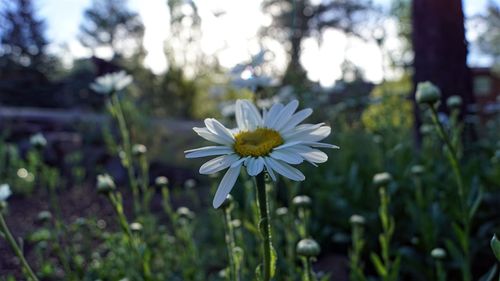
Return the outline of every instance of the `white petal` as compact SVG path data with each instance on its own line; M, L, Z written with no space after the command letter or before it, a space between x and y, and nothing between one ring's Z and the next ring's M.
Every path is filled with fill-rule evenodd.
M235 167L239 165L240 165L245 162L246 164L246 160L250 157L245 157L247 158L242 158L237 161L233 162L230 167L231 168Z
M297 153L293 151L289 150L285 149L279 150L274 150L270 155L272 158L283 161L290 164L299 164L303 162L303 158Z
M216 208L220 207L221 204L226 200L227 196L230 192L234 186L239 175L241 168L241 164L237 166L230 168L225 174L218 187L215 195L213 201L213 207Z
M264 165L264 162L262 158L261 157L255 158L251 157L253 158L249 158L247 163L246 165L248 174L251 176L255 176L261 173L263 169Z
M220 156L209 161L202 165L199 170L200 174L212 174L229 167L235 162L239 160L240 158L241 157L235 154L232 154L228 155Z
M323 123L320 123L316 124L302 124L296 127L293 130L289 130L289 131L285 133L281 133L282 137L286 139L288 139L294 136L299 134L306 133L313 131L319 128L325 124Z
M298 141L289 141L291 142L286 142L283 144L273 149L273 151L276 150L280 150L291 146L295 146L295 145L303 143L304 142Z
M328 158L327 154L319 150L315 149L313 149L313 151L306 152L299 154L305 159L310 162L315 163L323 163L327 161L328 159Z
M227 139L213 133L206 128L202 128L194 127L193 129L198 135L207 140L210 141L220 144L227 145L232 145L233 143L233 141L228 141Z
M299 181L303 181L306 177L297 169L279 160L274 160L273 158L267 157L266 159L271 168L280 174L292 180Z
M271 166L267 160L267 158L263 158L265 167L266 167L267 172L268 172L271 177L273 181L277 181L277 178L272 168L271 167Z
M323 152L319 150L303 144L299 144L294 146L289 147L279 150L279 151L298 155L307 161L316 166L318 166L314 164L319 163L323 163L327 161L328 160L328 156Z
M264 126L268 128L272 128L276 121L276 118L284 107L282 104L278 103L276 103L271 107L269 111L266 115L266 119L264 121Z
M332 144L317 142L300 142L306 145L308 145L312 147L323 148L329 148L338 149L341 147Z
M186 154L185 158L197 158L202 157L219 155L230 154L234 152L230 147L224 146L209 146L205 147L188 150L184 152Z
M277 117L275 122L272 128L276 129L274 130L279 130L289 122L291 117L297 108L299 104L297 100L293 100L285 106Z
M308 130L297 132L286 137L282 136L288 141L303 141L316 142L321 140L327 137L331 132L331 128L328 126L322 126L320 127L312 130Z
M280 129L280 131L281 133L285 133L293 128L312 114L313 110L309 108L307 108L295 113L285 125L284 127Z
M258 110L253 103L247 100L236 100L236 119L238 127L242 130L253 130L263 125L263 121L261 116Z
M212 118L208 118L204 120L206 126L209 131L218 136L224 139L229 142L234 142L234 137L231 133L229 129L228 129L217 120Z

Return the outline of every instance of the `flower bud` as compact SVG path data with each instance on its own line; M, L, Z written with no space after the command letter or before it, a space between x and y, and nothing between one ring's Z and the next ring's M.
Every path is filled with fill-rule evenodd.
M276 210L275 212L278 217L280 217L284 216L288 214L288 208L284 207L281 207L277 209Z
M38 213L37 217L37 221L41 223L44 223L50 221L52 219L52 215L50 211L42 211Z
M134 144L132 148L132 152L134 156L138 157L142 156L146 154L147 150L146 146L142 144Z
M235 219L230 222L233 227L236 228L240 228L242 224L241 220L237 219Z
M462 104L462 99L461 97L457 95L454 95L447 98L446 103L448 107L448 108L455 109L460 108Z
M113 191L116 187L114 182L112 178L109 174L102 174L97 176L97 188L98 192L105 194L107 194Z
M191 189L195 187L196 187L196 181L193 179L187 179L184 183L184 187L187 189Z
M496 235L494 235L491 240L490 243L490 245L494 254L498 261L500 261L500 242L497 238Z
M298 208L308 208L311 206L312 202L311 198L309 196L303 195L298 195L300 196L295 196L292 201L293 205L297 207Z
M130 224L130 230L134 232L138 232L142 231L143 227L142 224L141 224L137 222L134 222Z
M40 133L39 133L32 135L30 138L30 144L37 149L41 150L42 149L47 145L47 141L45 137Z
M391 181L392 181L392 175L386 172L382 172L384 173L378 173L374 175L373 180L373 184L378 187L385 186Z
M350 217L350 221L351 225L364 225L366 221L364 217L356 214Z
M417 85L417 89L415 97L417 102L421 104L426 104L433 105L440 100L441 93L440 92L439 88L435 86L435 85L428 81L426 82L422 82Z
M423 174L425 170L423 166L419 165L413 165L411 168L411 174L415 176L419 176Z
M0 213L1 213L5 210L7 209L7 202L5 201L0 201Z
M422 135L429 135L434 132L434 128L435 129L433 125L428 124L424 124L420 126L419 130Z
M179 207L177 210L177 215L181 218L188 220L193 220L195 217L195 213L190 210L189 208L185 207Z
M167 186L169 182L168 178L163 176L160 176L156 178L155 181L156 186L160 187L161 188L165 187Z
M318 243L314 240L312 239L303 239L298 242L296 249L297 254L301 256L308 257L315 257L319 255L320 251L320 247Z
M444 249L440 248L436 248L431 251L431 256L435 259L444 259L446 256L446 251Z

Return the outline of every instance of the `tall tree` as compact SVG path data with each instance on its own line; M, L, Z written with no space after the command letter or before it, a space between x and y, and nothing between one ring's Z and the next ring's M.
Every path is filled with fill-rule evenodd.
M264 0L262 6L263 11L273 16L271 26L262 28L262 35L275 38L283 44L288 49L289 57L289 61L284 81L286 83L288 77L292 80L297 74L302 75L305 73L300 64L301 44L303 39L309 37L313 36L317 38L321 41L321 37L325 28L334 28L339 29L349 34L361 35L357 29L359 23L367 19L361 15L371 9L371 5L369 0L333 0L321 1L318 3L308 0Z
M1 54L16 63L42 71L47 65L49 57L46 53L46 49L48 42L44 34L46 26L44 20L38 18L35 13L35 8L32 0L15 0L11 1L2 1L3 6L1 13L1 23L2 29L0 30Z
M96 50L103 47L111 50L114 57L131 55L141 48L144 32L144 26L139 15L135 12L130 11L127 7L127 0L93 0L92 6L84 12L85 19L80 26L80 32L79 39L82 44L90 49L95 53Z
M447 112L446 99L452 95L460 95L463 101L462 113L474 100L470 71L467 65L467 42L465 37L464 18L461 0L414 0L412 4L412 40L414 52L414 84L425 81L430 81L437 85L442 91L442 101L439 110ZM415 103L416 125L420 127L419 111Z
M480 17L481 23L485 26L484 30L480 34L478 40L478 44L481 51L487 54L492 56L494 63L498 66L500 63L500 5L490 0L486 14L481 16Z

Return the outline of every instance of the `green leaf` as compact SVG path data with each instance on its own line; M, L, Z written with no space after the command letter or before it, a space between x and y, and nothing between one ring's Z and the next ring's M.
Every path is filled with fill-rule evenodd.
M467 244L467 241L468 237L466 237L466 235L464 231L457 223L453 223L452 225L454 232L457 237L459 243L461 247L461 249L465 249Z
M271 263L270 272L271 278L275 276L276 270L277 257L277 253L274 247L271 244Z
M378 274L381 276L387 276L387 271L378 255L374 253L371 253L370 257Z
M398 279L399 272L401 260L401 255L398 255L395 260L391 268L390 273L390 280L397 281Z
M495 264L486 274L481 277L478 281L493 281L498 269L497 264Z
M252 223L246 220L243 223L243 225L245 228L246 229L250 232L255 235L258 235L259 233L259 231L257 227Z
M457 262L461 264L464 262L462 253L460 251L457 247L453 242L452 240L448 239L445 241L446 247L447 249L450 254Z
M469 214L469 219L472 220L480 205L482 201L483 195L483 191L480 187L477 193L477 194L470 207Z
M242 263L244 255L244 250L240 247L235 247L232 251L233 256L236 264L238 265L236 266L240 266Z
M262 273L263 269L262 271L262 264L260 264L256 267L255 272L255 280L257 281L261 281L263 280Z
M498 261L500 261L500 242L497 238L496 233L491 240L490 245L492 249L494 254Z

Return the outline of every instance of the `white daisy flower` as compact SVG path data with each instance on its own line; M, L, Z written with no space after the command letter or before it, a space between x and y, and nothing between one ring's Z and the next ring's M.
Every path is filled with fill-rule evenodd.
M98 93L108 95L114 92L120 91L129 85L132 81L132 76L128 75L124 70L119 72L109 73L99 77L92 83L90 84L90 88L94 91Z
M9 185L7 184L4 184L0 185L0 202L5 201L9 198L12 193Z
M262 116L254 104L247 100L236 100L236 114L237 128L230 130L215 119L209 118L204 120L206 127L202 128L192 128L196 133L207 140L217 143L217 146L209 146L185 151L187 158L194 158L212 156L219 156L201 165L199 172L203 174L213 174L228 168L218 187L213 202L213 207L218 208L224 201L234 185L243 166L251 177L259 174L265 169L273 180L277 181L276 173L295 181L302 181L306 178L299 170L291 166L307 161L313 165L326 162L328 158L326 154L316 148L339 148L335 145L319 142L330 134L331 128L323 123L317 124L299 124L312 114L312 109L307 108L296 112L299 102L295 100L285 105L278 103L273 105L268 112L264 111Z

